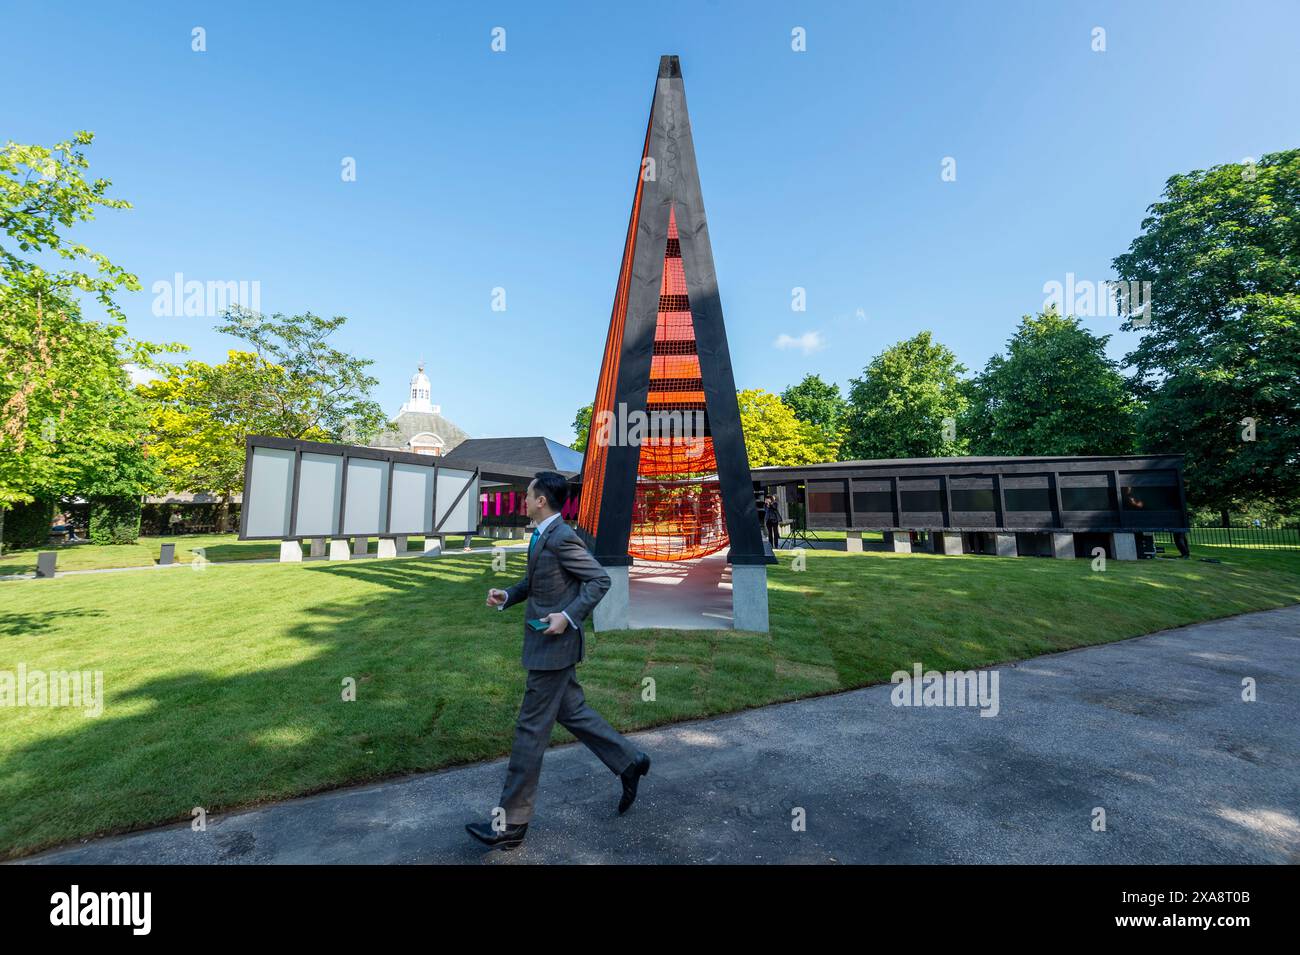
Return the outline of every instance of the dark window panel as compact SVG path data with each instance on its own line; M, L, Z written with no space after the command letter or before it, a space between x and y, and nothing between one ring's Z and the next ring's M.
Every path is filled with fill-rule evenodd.
M951 492L952 507L954 511L972 512L977 511L996 511L995 495L991 489L960 489L954 488Z
M1101 511L1116 510L1116 505L1113 490L1109 487L1062 487L1061 492L1062 506L1065 511Z
M1050 489L1045 488L1005 488L1003 492L1007 511L1028 512L1050 512L1052 508Z

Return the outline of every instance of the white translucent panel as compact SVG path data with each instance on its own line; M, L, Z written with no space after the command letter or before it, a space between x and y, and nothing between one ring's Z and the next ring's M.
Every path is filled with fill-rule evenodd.
M289 530L294 457L295 453L290 449L255 447L252 452L251 473L246 479L247 496L242 505L247 515L245 537L287 537Z
M350 457L348 461L345 511L343 535L375 536L386 532L385 525L389 463L385 461Z
M303 452L299 466L299 480L295 535L300 537L319 536L335 536L338 532L338 517L342 486L342 456Z
M397 462L393 466L390 534L421 534L430 531L433 526L433 505L434 471L432 467Z
M477 530L479 511L477 480L473 472L454 469L439 468L437 480L437 506L440 524L439 533L465 533Z

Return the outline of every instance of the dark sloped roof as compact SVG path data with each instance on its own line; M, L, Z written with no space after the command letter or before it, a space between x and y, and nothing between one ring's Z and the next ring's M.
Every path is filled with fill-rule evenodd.
M446 465L458 467L482 466L489 463L523 469L542 470L553 470L568 476L582 470L583 454L543 436L531 437L473 438L465 440L441 459Z

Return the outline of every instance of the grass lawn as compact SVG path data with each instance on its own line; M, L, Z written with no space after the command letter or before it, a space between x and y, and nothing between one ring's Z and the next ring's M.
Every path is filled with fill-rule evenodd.
M499 614L483 607L484 590L521 574L523 554L510 556L506 575L493 574L488 554L421 560L227 565L0 583L0 670L102 670L105 706L96 718L69 707L0 707L0 857L19 855L80 836L185 819L197 805L212 812L355 782L506 754L523 687L520 613ZM917 661L939 670L971 667L1117 639L1215 617L1300 602L1300 553L1199 547L1223 561L1110 562L1103 574L1090 571L1090 561L810 551L804 572L793 572L788 552L770 572L772 633L763 635L723 631L628 631L594 636L579 672L592 705L625 730L881 682ZM642 702L640 680L650 674L657 682L657 701ZM356 679L358 702L340 702L341 681ZM485 813L499 794L483 792ZM555 740L571 738L557 725Z
M113 545L78 544L49 546L40 548L8 550L0 558L0 576L16 574L35 574L38 552L49 550L58 551L56 571L141 567L157 564L161 543L175 543L175 562L190 563L196 551L201 549L206 560L216 562L279 558L279 541L239 541L235 533L225 534L173 535L158 537L141 537L135 544ZM498 540L476 536L472 544L476 547L527 543L523 541ZM446 537L451 549L459 549L464 535L454 534ZM408 548L419 551L423 548L424 537L409 537ZM368 549L371 554L377 553L377 540L371 538Z

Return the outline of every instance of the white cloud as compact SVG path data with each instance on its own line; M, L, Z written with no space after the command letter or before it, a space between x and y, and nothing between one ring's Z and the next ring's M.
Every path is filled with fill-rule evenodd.
M805 354L809 354L825 347L825 342L820 332L814 331L808 331L797 337L783 333L778 336L774 343L775 347L783 350L794 349L799 349Z

